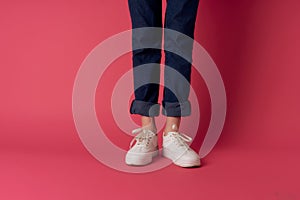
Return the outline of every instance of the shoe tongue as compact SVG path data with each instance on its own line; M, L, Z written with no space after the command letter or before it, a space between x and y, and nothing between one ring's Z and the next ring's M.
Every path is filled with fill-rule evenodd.
M168 136L169 136L173 134L174 135L178 135L180 133L173 131L169 132L165 135Z
M148 129L143 129L143 133L147 134L148 135L155 135L155 134L152 130Z

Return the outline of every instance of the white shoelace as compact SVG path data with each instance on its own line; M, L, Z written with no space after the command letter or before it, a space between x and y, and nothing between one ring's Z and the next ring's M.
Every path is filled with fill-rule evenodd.
M172 134L169 136L173 136L173 138L174 138L177 145L181 147L185 147L189 149L189 145L185 142L191 142L192 140L193 139L185 134L177 132L170 132L167 134Z
M135 144L139 145L143 145L148 146L153 136L150 131L151 130L148 130L144 128L137 128L132 131L132 134L139 134L135 136L130 143L130 148L132 147L134 142L136 141L137 143Z

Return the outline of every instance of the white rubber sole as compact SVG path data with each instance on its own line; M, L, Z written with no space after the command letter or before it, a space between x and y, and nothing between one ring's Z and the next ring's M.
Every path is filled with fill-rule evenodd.
M128 165L137 166L141 166L146 165L151 163L154 157L158 156L159 151L157 150L152 152L146 153L138 153L128 152L126 155L125 159L125 163Z
M167 149L163 148L162 153L163 156L173 161L174 164L178 166L186 168L193 167L199 167L201 164L200 159L197 159L188 161L180 159L180 155L179 157L175 156L172 152Z

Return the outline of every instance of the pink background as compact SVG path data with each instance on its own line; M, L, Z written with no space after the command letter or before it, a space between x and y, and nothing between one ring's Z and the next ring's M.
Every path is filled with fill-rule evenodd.
M80 1L55 0L33 1L12 0L0 2L0 62L1 66L0 81L0 199L164 199L238 199L295 200L300 198L298 187L300 162L299 155L300 128L299 123L300 104L299 58L300 46L300 2L296 0L279 1L275 0L201 0L196 29L196 40L206 48L218 66L223 78L228 98L228 111L225 126L219 141L211 153L203 159L203 167L194 169L183 169L172 165L156 172L145 174L131 174L115 171L100 163L90 155L81 143L75 128L72 116L72 91L74 79L82 61L95 46L110 36L131 28L127 2L122 0ZM98 84L107 84L105 91L100 86L96 95L98 116L113 142L126 149L131 138L121 134L115 134L118 130L111 116L108 106L105 111L102 103L109 103L113 85L121 74L131 67L130 55L126 55L115 61ZM192 85L197 89L201 110L201 121L198 136L192 146L198 150L209 122L209 99L205 85L199 74L193 73ZM107 117L101 118L104 113Z

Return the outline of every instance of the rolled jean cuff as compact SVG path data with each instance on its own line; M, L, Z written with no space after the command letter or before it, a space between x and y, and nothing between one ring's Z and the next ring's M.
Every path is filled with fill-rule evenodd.
M133 114L139 114L139 115L151 117L158 116L160 112L160 105L158 103L148 102L137 100L133 100L130 107L130 113Z
M163 105L162 114L166 116L173 117L182 117L191 115L191 106L190 101L180 102L164 102L163 100L162 105Z

